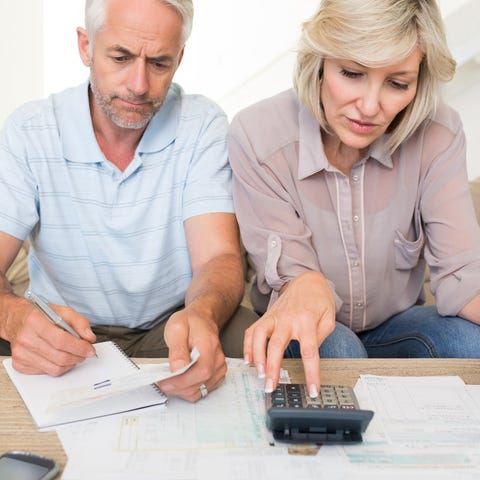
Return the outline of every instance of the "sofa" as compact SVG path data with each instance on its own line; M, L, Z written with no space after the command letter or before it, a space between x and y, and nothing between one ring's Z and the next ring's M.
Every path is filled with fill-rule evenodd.
M27 259L29 244L25 242L22 247L13 263L7 272L7 278L11 284L16 294L22 296L27 288L29 280L28 275ZM471 192L477 218L480 224L480 176L469 182ZM254 278L254 273L253 269L249 263L245 253L245 273L246 285L244 298L242 304L248 307L252 307L249 298L250 285ZM434 298L430 290L429 274L428 268L425 277L425 282L426 304L434 304Z

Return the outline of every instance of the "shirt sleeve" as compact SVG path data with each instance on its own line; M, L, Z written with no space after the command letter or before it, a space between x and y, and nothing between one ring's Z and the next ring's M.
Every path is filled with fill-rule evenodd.
M223 111L213 106L209 106L207 111L203 112L204 120L195 128L196 140L193 148L184 189L183 202L183 219L202 214L219 212L230 213L234 212L231 188L231 180L232 174L228 159L226 142L228 123L226 116ZM190 119L184 114L184 122L183 129L186 137L192 137L194 128L189 128L189 124L198 123L198 113L190 113Z
M425 136L424 154L432 157L425 162L424 174L422 178L420 208L426 234L425 258L430 267L432 292L435 296L437 309L441 315L457 315L464 305L476 295L480 293L480 230L476 217L468 184L468 179L465 159L466 155L465 135L459 118L456 131L448 131L439 123L430 126Z
M8 118L0 134L0 230L24 241L39 220L38 209L38 190L35 180L28 163L28 152L31 142L28 136L29 128L22 128L21 117L21 110Z
M252 138L243 126L241 117L236 116L230 127L228 140L229 158L233 172L233 196L235 208L241 231L242 240L256 270L258 291L265 295L272 293L271 303L275 300L282 286L300 274L307 271L320 271L318 259L312 244L312 232L301 218L296 209L295 189L288 186L288 177L297 174L293 170L285 174L288 163L284 156L288 154L278 149L275 154L283 175L279 176L277 171L264 164L254 148ZM337 310L341 305L341 300L335 295ZM249 124L248 131L255 129L255 125ZM330 282L331 291L335 294L334 285Z

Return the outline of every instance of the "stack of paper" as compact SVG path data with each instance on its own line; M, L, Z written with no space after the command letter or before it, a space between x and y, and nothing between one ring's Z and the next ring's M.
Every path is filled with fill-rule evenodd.
M229 370L225 384L202 401L192 404L171 398L168 408L140 411L60 429L58 433L70 460L62 478L66 480L120 480L124 479L151 480L161 477L171 480L195 479L264 480L352 480L478 480L480 476L480 390L464 384L459 377L390 377L362 376L355 389L361 407L374 410L375 416L365 434L363 443L349 446L329 445L298 451L312 455L292 455L296 447L273 444L265 427L263 383L257 379L254 369L229 359Z

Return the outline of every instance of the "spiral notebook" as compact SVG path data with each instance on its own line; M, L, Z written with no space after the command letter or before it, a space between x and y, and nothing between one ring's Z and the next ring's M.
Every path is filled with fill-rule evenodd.
M145 408L166 403L167 399L154 383L140 385L132 383L131 378L142 377L142 372L136 364L114 342L109 341L94 344L98 356L89 358L68 372L59 377L54 377L47 375L28 375L20 373L13 369L11 358L4 360L4 366L12 381L15 385L39 430L49 430L64 424ZM72 403L66 406L52 409L52 402L58 397L64 397L65 392L70 394L83 391L89 387L96 391L110 388L112 384L121 384L123 378L129 379L133 388L105 395L98 395L83 402ZM163 372L158 371L156 375L150 370L149 376L150 382L170 376L163 374L168 367L168 363L158 366Z

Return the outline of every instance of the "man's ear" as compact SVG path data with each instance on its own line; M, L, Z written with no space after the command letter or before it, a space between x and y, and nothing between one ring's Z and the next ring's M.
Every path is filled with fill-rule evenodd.
M177 66L177 70L180 65L182 61L184 53L185 47L186 46L184 46L181 51L179 55Z
M85 66L89 67L91 66L90 49L90 44L87 33L86 29L79 27L77 29L77 41L80 57Z

